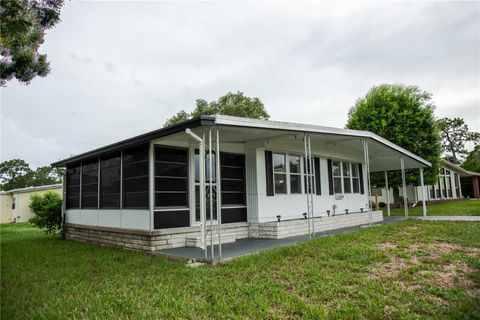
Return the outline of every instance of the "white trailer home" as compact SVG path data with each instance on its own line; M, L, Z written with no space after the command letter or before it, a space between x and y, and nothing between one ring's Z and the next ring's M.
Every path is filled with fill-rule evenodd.
M245 238L263 238L278 239L303 234L315 236L315 232L370 223L383 220L382 212L371 210L369 199L369 172L419 168L419 175L431 163L370 132L292 123L258 120L217 115L206 116L138 136L54 163L55 167L66 167L64 223L67 238L77 240L149 251L188 246L206 248L215 244L233 242Z
M441 158L438 173L438 179L434 185L425 185L425 200L432 203L438 201L458 200L466 198L462 191L462 179L471 179L473 186L472 198L479 198L478 176L480 178L480 173L472 172L466 170L459 166ZM421 202L424 195L422 186L407 185L406 188L407 202L410 204L415 204ZM379 202L394 204L393 189L390 187L388 196L385 188L375 190L371 199L373 203L381 203ZM399 194L403 194L401 190Z

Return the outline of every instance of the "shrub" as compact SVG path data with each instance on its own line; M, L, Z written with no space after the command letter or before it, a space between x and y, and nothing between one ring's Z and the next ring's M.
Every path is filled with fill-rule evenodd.
M59 194L51 191L49 191L42 195L35 194L30 197L30 202L29 207L35 216L28 221L35 226L41 229L45 229L45 233L53 233L60 229L62 220L62 200Z

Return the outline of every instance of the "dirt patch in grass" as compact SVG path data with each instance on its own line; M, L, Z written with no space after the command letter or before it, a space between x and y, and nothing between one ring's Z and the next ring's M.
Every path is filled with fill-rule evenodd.
M389 257L389 261L376 264L373 269L367 270L367 277L371 279L393 279L400 278L396 281L401 289L410 292L417 290L423 286L432 285L447 289L455 286L459 286L469 295L475 297L480 297L480 287L473 282L468 276L469 274L478 273L480 270L472 267L468 266L466 262L459 260L449 261L447 264L442 258L443 255L455 252L464 253L472 257L478 257L480 254L480 249L473 247L464 247L454 244L437 242L428 244L417 243L403 249L402 252L409 255L400 257L392 253ZM415 272L420 278L415 277L415 280L405 280L399 276L401 272L408 270L410 268L418 268L419 266L425 269ZM377 244L377 249L387 254L394 249L399 248L396 244L388 242ZM440 297L433 295L428 295L434 302L440 305L448 305L448 301ZM422 257L427 253L430 263L427 264L422 261Z

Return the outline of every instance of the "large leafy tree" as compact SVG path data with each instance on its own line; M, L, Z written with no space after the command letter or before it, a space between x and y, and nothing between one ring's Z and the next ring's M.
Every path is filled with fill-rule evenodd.
M227 115L240 117L262 119L269 119L269 115L266 110L262 102L257 98L246 97L242 92L231 93L230 92L215 101L209 102L202 99L197 99L195 109L189 113L183 110L174 115L165 122L164 126L170 126L184 121L193 118L201 116L217 114Z
M38 76L45 77L50 71L49 63L46 55L38 52L40 45L43 43L45 31L51 28L60 21L60 10L63 4L63 0L0 0L0 52L1 56L0 67L0 85L4 86L6 82L14 78L23 83L28 84L34 77Z
M468 155L466 159L462 164L461 166L465 169L469 171L475 172L479 172L480 174L480 145L477 145Z
M19 159L14 159L5 161L0 164L0 186L2 190L9 190L18 188L22 188L28 186L31 181L33 177L33 173L26 161Z
M425 183L432 184L437 180L438 162L441 154L440 137L434 115L434 106L431 100L431 94L413 86L383 84L374 87L363 97L359 98L350 110L347 128L370 131L416 154L432 163L432 168L425 170ZM419 170L406 170L406 180L408 184L419 185ZM389 172L389 184L394 187L401 186L401 172ZM371 174L372 184L378 187L384 187L384 174ZM398 188L394 188L394 198L398 201Z
M13 159L0 163L0 190L6 190L4 191L32 186L37 186L53 184L61 182L61 178L62 172L49 166L40 167L35 170L32 170L27 162L21 159Z
M465 146L466 142L471 142L477 146L480 142L480 133L476 132L470 132L467 125L462 118L442 118L437 120L438 129L440 129L442 142L442 151L448 161L458 164L467 156L468 152Z

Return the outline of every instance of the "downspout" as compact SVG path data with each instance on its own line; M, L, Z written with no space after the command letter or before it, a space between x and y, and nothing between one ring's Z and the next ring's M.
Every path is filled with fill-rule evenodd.
M205 233L206 224L205 209L205 149L205 145L204 140L190 130L188 127L185 131L186 133L199 143L199 163L200 171L199 175L200 181L200 190L199 194L200 200L200 208L201 230L202 248L205 254L205 259L207 259L207 255Z
M66 171L65 171L62 178L62 199L61 218L61 225L60 230L62 239L65 240L66 237L65 232L65 226L66 206L66 175Z

